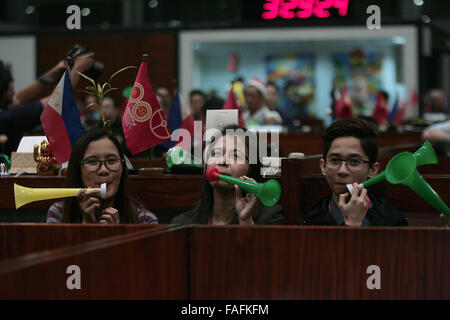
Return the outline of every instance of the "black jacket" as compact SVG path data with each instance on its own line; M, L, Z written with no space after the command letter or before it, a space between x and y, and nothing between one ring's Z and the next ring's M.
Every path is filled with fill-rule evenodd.
M270 207L261 206L257 213L253 218L254 224L257 225L280 225L285 224L285 220L282 211L282 207L279 205L275 205ZM172 219L171 223L175 223L188 224L195 223L197 215L199 214L200 203L197 203L192 209L177 216ZM231 224L239 224L239 221L237 215L235 215L232 220Z
M370 226L407 226L409 225L407 217L397 211L386 199L377 197L373 194L369 194L369 198L371 199L373 206L367 211L367 217L370 223ZM337 224L335 220L329 211L329 204L331 199L331 195L323 198L317 203L313 207L310 212L300 218L297 222L298 225L325 225L336 226Z

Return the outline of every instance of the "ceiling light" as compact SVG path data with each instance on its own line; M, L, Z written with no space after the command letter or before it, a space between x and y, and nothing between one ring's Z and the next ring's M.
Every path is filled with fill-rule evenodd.
M91 12L90 8L83 8L81 11L81 15L84 16L88 16Z

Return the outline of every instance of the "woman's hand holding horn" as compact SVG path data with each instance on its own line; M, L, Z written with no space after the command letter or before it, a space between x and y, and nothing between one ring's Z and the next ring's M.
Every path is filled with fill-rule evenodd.
M236 199L235 206L236 210L239 220L239 224L244 225L254 225L253 217L256 213L258 200L254 194L247 192L245 196L242 196L242 192L240 188L235 184ZM244 176L240 177L240 179L256 182L254 179Z

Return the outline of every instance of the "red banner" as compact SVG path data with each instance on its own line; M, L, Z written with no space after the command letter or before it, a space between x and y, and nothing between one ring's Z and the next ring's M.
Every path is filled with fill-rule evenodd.
M132 155L142 152L171 138L171 133L164 115L154 92L147 73L147 61L142 61L137 77L126 108L122 120L123 129L127 144Z

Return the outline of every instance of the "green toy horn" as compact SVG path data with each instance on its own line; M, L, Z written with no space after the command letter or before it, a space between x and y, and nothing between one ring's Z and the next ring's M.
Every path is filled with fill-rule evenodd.
M416 160L417 166L420 166L428 164L438 164L438 159L432 146L429 141L425 141L425 142L413 155ZM369 179L362 183L362 187L368 187L383 181L386 179L386 170Z
M258 197L261 201L264 206L272 206L276 204L279 200L281 195L281 187L278 181L271 179L263 183L259 183L251 181L241 179L233 177L227 175L219 174L217 167L210 167L206 170L205 177L208 181L214 181L218 179L233 185L237 185L243 190L251 193Z
M430 142L427 139L425 142L413 155L415 157L417 165L418 166L429 164L438 164L438 159ZM364 187L366 188L376 184L385 180L386 180L386 170L358 185L360 189ZM353 188L351 184L348 184L347 188L352 195Z
M391 159L384 171L359 185L359 188L368 187L385 180L392 184L402 184L407 186L431 205L440 212L444 213L450 219L450 210L439 196L417 171L418 166L429 164L438 164L438 159L431 144L426 140L425 143L413 154L409 152L403 152L398 154ZM347 187L352 194L353 188L350 183Z
M417 165L417 160L410 152L402 152L391 159L386 168L386 178L389 183L394 184L402 184L409 187L413 191L440 212L444 213L450 219L450 210L444 202L434 190L423 178L416 169Z
M190 165L195 167L202 168L203 166L192 161L190 155L184 150L180 147L173 147L168 150L167 155L166 162L169 168L170 168L174 165L178 165L182 164L186 165Z

